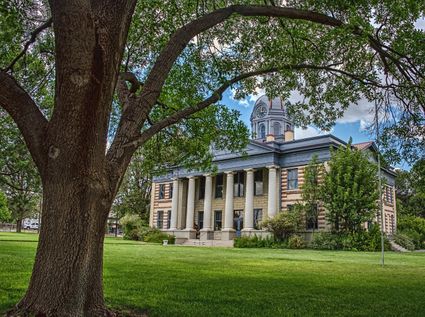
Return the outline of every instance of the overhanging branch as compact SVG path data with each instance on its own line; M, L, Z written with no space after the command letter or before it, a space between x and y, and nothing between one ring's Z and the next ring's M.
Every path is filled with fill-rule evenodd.
M52 25L52 18L49 18L49 19L38 27L33 31L29 34L31 35L29 40L25 43L24 47L22 50L3 71L7 72L13 70L14 65L18 62L20 58L21 58L25 55L29 48L32 43L34 43L38 35L43 31L48 28Z
M363 79L360 76L332 67L332 65L322 65L324 66L316 65L300 64L298 65L287 65L277 68L273 68L244 73L231 79L223 84L206 99L191 107L188 107L176 112L168 117L158 122L153 124L146 130L142 132L140 136L124 145L126 147L137 147L143 144L154 135L163 129L191 116L191 115L204 109L210 105L220 100L225 90L234 84L248 78L277 72L284 69L289 70L300 70L304 69L321 70L331 72L339 73L349 77L360 82L382 88L381 84L377 82Z
M15 122L20 130L35 162L41 173L46 162L45 155L46 153L43 142L46 131L47 130L48 122L32 99L22 87L18 84L14 78L5 72L0 71L0 107L6 110Z

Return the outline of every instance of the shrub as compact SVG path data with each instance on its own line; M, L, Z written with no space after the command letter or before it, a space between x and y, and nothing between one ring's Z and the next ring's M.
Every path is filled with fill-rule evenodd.
M294 205L293 210L286 212L282 212L278 213L275 217L265 220L262 225L274 234L275 240L280 241L286 240L288 238L296 232L300 230L303 224L302 209L302 205Z
M338 236L329 232L319 232L314 235L314 236L309 246L313 249L328 250L337 250L341 248L340 244L338 240Z
M415 248L415 246L412 240L406 235L399 233L393 235L393 238L396 243L408 250L413 251Z
M155 243L162 243L163 240L168 240L168 244L175 244L175 237L162 232L158 229L154 228L151 228L147 226L143 226L143 221L139 216L135 215L126 215L120 221L123 227L124 233L124 239L131 240L141 241Z
M143 235L142 239L144 242L157 243L162 243L164 239L165 240L168 240L169 245L170 244L174 244L175 242L175 237L171 235L169 235L155 228L149 228L149 230Z
M381 250L381 237L380 230L378 225L374 225L369 231L364 231L353 233L338 233L322 232L315 234L309 246L314 249L331 250L361 251L377 251ZM390 250L390 245L388 240L385 236L384 245L385 250Z
M285 248L288 244L284 241L277 241L272 237L268 237L264 238L260 237L256 236L250 237L239 237L234 240L234 247L239 248Z
M292 249L302 249L306 247L306 244L304 238L298 235L292 235L288 240L288 247Z
M132 229L129 231L125 231L123 238L126 240L130 240L141 241L142 239L140 232L140 230L136 228L137 229Z
M364 251L377 251L381 250L381 233L380 228L378 224L373 224L373 226L369 229L368 234L368 244L369 248ZM387 237L385 235L384 238L384 250L391 250L391 246L389 241Z
M122 225L124 233L124 239L131 240L142 240L142 232L143 224L142 220L139 216L135 215L133 215L127 214L129 215L125 215L120 221L121 226Z
M411 216L405 216L398 219L398 229L399 233L406 235L412 239L417 249L421 248L425 248L425 219L419 217Z

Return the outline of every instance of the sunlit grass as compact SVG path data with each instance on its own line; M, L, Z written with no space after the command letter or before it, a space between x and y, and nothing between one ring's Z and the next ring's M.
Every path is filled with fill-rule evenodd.
M104 274L105 296L108 304L117 309L148 310L151 316L308 316L312 315L343 316L425 316L425 254L415 253L405 254L387 253L385 268L379 266L380 253L315 251L305 250L230 249L220 248L199 248L176 246L145 245L141 243L107 237L105 248L105 267ZM18 301L23 294L28 282L35 252L37 235L28 234L0 233L0 311L5 311Z

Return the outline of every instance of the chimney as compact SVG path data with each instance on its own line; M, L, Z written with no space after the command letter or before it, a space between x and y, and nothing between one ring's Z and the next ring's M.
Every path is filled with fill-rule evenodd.
M284 134L284 138L285 142L294 140L294 131L290 130L286 130Z
M268 134L266 137L266 142L271 142L275 141L275 136L272 134Z

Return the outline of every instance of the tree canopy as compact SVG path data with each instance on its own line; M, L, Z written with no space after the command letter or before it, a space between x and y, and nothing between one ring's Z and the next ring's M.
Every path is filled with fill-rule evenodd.
M328 129L350 104L365 100L378 101L386 124L382 125L385 145L409 144L402 153L407 159L424 154L424 32L415 28L415 21L424 16L425 4L419 1L360 0L356 1L289 0L276 5L274 1L112 0L20 0L0 1L0 106L13 120L20 131L41 178L43 186L43 221L33 272L28 290L15 309L15 315L108 316L113 314L105 307L102 284L103 235L108 214L132 157L140 147L146 152L144 157L166 167L177 163L183 166L210 166L212 148L240 151L247 141L248 132L236 113L219 104L224 92L232 86L240 98L258 88L264 88L271 97L279 95L286 99L294 90L303 95L305 100L288 105L288 111L300 125L312 124ZM163 147L179 150L177 155L161 155Z
M350 141L346 147L341 147L334 151L329 162L329 170L325 172L324 180L322 188L322 197L326 210L326 217L332 227L332 230L352 233L362 231L365 223L373 220L375 214L378 209L377 201L379 196L378 192L377 169L376 165L370 162L363 152L352 148Z
M397 171L396 183L397 203L398 214L406 216L415 216L425 218L425 158L416 162L412 167L410 171L405 171L401 170Z
M11 220L16 220L19 232L22 219L34 215L41 196L41 183L39 174L22 137L20 133L9 116L0 111L0 190L4 192L7 197L9 210L11 213Z
M0 222L5 222L11 219L11 214L8 208L8 204L6 195L2 192L0 190Z
M200 3L191 1L150 1L138 1L133 16L121 66L123 82L130 81L135 94L129 98L124 82L116 98L118 106L114 107L115 120L111 120L110 140L115 136L123 109L123 103L141 103L143 99L139 92L145 84L153 83L149 78L153 70L163 61L169 60L167 74L154 79L161 88L159 96L149 108L148 115L142 122L142 135L125 141L143 144L161 129L159 143L180 146L188 153L178 161L196 162L204 165L210 159L208 143L213 142L219 147L241 148L241 144L230 136L236 136L239 140L248 135L236 114L218 105L194 114L196 106L202 109L208 104L218 102L224 89L232 85L240 98L244 97L255 88L263 88L272 96L279 95L286 99L296 90L305 98L288 106L289 111L299 125L313 124L327 130L350 104L366 100L379 102L381 110L383 142L388 153L397 160L401 156L409 161L424 155L424 127L424 32L416 28L415 22L424 15L424 5L416 1L406 1L399 5L389 1L358 1L354 4L346 1L287 1L285 8L277 7L273 1L205 1ZM0 62L2 69L12 74L29 92L40 108L52 107L55 75L55 36L51 29L50 8L42 2L23 0L5 3L2 7L1 31L2 52ZM175 113L185 108L185 113ZM212 100L201 102L210 96ZM269 7L254 7L265 4Z
M321 198L321 185L319 184L321 176L323 175L324 171L323 165L319 161L317 156L315 153L309 163L304 170L304 182L302 186L302 191L301 196L304 203L303 207L306 217L307 226L314 230L314 229L318 229L318 222L319 210Z

